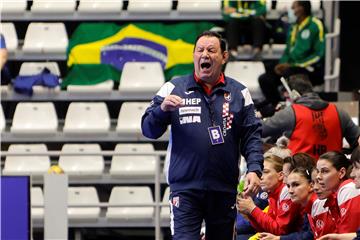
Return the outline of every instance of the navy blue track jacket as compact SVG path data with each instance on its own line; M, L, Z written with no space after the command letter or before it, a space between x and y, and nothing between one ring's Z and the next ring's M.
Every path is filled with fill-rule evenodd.
M244 156L247 162L248 172L262 173L263 165L262 147L261 136L261 123L255 116L254 106L249 91L245 86L231 78L225 76L225 84L216 85L209 97L204 91L202 87L197 83L192 74L171 80L164 84L153 99L142 118L142 131L144 136L153 139L159 138L167 129L168 125L171 124L171 130L166 163L167 173L167 178L171 191L193 189L235 192L239 176L239 161L240 153ZM183 100L185 105L174 111L165 112L161 110L160 106L166 96L170 94L180 96ZM214 125L220 126L224 140L224 144L212 145L209 134L208 128Z

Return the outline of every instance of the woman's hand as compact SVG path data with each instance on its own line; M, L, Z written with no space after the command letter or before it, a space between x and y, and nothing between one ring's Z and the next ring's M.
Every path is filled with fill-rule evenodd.
M242 194L241 194L237 196L237 208L239 212L243 214L250 215L252 211L256 208L256 206L253 201L251 197L247 196L245 196Z
M262 240L280 240L280 236L277 236L270 233L260 233L259 235L259 239Z

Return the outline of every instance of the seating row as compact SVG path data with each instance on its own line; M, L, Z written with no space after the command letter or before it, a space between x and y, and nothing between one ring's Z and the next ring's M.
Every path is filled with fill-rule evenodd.
M122 11L125 5L123 0L80 0L79 5L76 4L76 0L64 0L60 1L44 0L34 0L29 10L33 13L74 13L76 10L81 13L118 13ZM173 4L173 0L129 0L126 11L130 13L169 12L172 10ZM176 10L181 13L181 12L188 13L199 12L212 13L221 11L221 0L212 1L206 0L177 0ZM4 14L15 13L25 13L27 6L26 0L3 0L4 4L2 10ZM286 0L277 0L276 10L281 11L285 11L290 8L292 1ZM319 11L321 4L321 0L312 0L312 7L314 11ZM272 1L267 0L267 9L272 9Z
M36 135L53 134L58 133L59 125L54 103L50 102L21 102L17 104L10 128L10 132L16 134L29 134ZM111 129L111 121L107 107L104 102L72 102L69 106L66 115L64 124L61 130L65 133L72 134L101 134L108 133ZM115 131L120 134L129 135L137 135L141 134L141 118L149 104L144 102L124 102L121 107L118 117ZM2 131L6 130L6 123L3 111L1 106L0 113L0 128Z
M34 13L57 13L61 14L68 13L72 13L76 11L86 13L120 13L124 7L124 0L80 0L78 8L77 5L76 0L64 0L60 1L44 0L33 0L33 3L30 7L30 11ZM128 0L127 12L132 13L146 12L147 13L152 12L156 13L169 12L172 10L173 2L172 0ZM221 10L221 1L187 0L177 0L177 11L182 12L207 12L205 13L218 12ZM22 13L26 11L27 5L26 0L4 0L5 2L2 11L7 14L12 13Z
M153 145L149 143L139 143L135 144L117 144L114 151L123 155L113 155L109 172L112 177L146 177L155 175L156 167L156 161L160 156L148 155L155 152ZM105 167L104 158L101 154L101 148L99 144L63 144L61 152L68 155L61 155L58 159L58 165L70 176L79 178L98 177L105 173ZM26 153L30 155L26 156L7 156L5 159L3 173L5 175L24 175L41 176L49 170L51 163L50 157L45 155L35 155L47 152L47 146L44 144L11 144L8 149L8 153ZM133 153L137 155L125 155L129 153ZM69 155L72 153L77 155Z
M71 207L71 205L92 205L100 203L97 191L96 191L95 187L68 187L68 219L71 221L79 221L83 222L96 221L100 216L100 207ZM108 202L110 204L153 204L154 202L150 188L145 186L124 187L120 187L113 187ZM106 217L108 221L125 220L150 220L154 218L154 207L150 207L108 207L106 213ZM31 190L31 204L34 205L31 209L32 220L42 220L44 217L44 208L39 206L44 206L44 195L42 189L39 187L33 187ZM169 207L165 206L161 207L161 219L169 219L170 214ZM169 197L169 188L167 188L164 193L162 203L167 204Z
M120 79L110 79L100 83L92 85L79 85L71 84L66 87L68 92L108 92L113 90L114 86L114 81L120 81L118 89L120 93L128 93L130 94L135 92L139 93L150 93L155 94L158 89L165 83L165 75L159 62L125 62ZM54 75L61 77L59 66L57 62L23 62L21 65L18 76L23 76L36 75L41 73L46 68ZM33 87L34 93L50 89L37 85ZM7 87L2 89L2 91L7 91L12 88ZM56 91L60 91L59 87L54 90Z
M118 91L122 93L150 93L154 94L165 82L165 78L160 63L156 62L126 62L121 75ZM263 62L239 61L228 62L225 69L225 74L243 83L248 87L250 91L255 97L259 95L261 96L261 92L258 83L258 77L265 72L265 68ZM60 76L60 72L58 64L55 62L23 62L19 72L19 76L39 74L45 68L49 69L51 73ZM67 91L72 92L107 92L112 91L114 84L114 80L110 80L94 85L70 85L67 87ZM40 86L33 86L34 92L43 91L44 88ZM61 89L57 89L58 92Z

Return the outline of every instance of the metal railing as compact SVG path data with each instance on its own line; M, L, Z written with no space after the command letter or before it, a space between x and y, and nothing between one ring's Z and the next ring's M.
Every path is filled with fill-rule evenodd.
M115 207L155 207L155 239L158 240L162 239L161 231L160 206L167 206L167 204L163 204L160 199L160 156L166 156L166 151L140 152L121 152L113 151L75 152L50 151L32 152L17 152L1 151L0 154L1 157L14 156L126 156L130 155L135 156L157 156L155 164L155 173L154 180L155 190L154 197L155 195L154 203L150 204L112 204L103 202L96 204L72 204L67 207L78 207L82 208L91 207L98 207L102 208ZM42 207L42 205L32 205L32 207Z
M338 18L336 18L334 24L334 31L330 33L327 33L325 37L326 41L325 58L325 74L324 78L325 82L325 92L337 92L339 89L340 67L341 62L339 58L339 42L340 36L341 20Z

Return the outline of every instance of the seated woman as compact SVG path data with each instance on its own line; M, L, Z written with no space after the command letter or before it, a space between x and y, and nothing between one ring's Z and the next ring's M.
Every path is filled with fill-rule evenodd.
M257 232L251 225L249 221L240 213L238 213L236 222L237 240L247 240ZM291 156L291 151L287 147L289 140L284 136L277 139L276 145L267 150L264 154L264 158L274 155L283 159ZM263 210L264 212L268 211L264 209L268 206L268 193L262 190L253 198L253 199L256 206Z
M264 213L261 209L256 206L250 197L245 197L242 195L238 195L237 202L237 208L239 212L247 216L252 226L259 232L269 232L276 235L281 235L296 231L301 224L302 219L301 212L301 206L291 201L287 186L283 182L283 175L282 171L283 159L275 156L269 156L264 159L264 168L260 183L262 190L268 192L269 202L269 206L268 213Z
M295 232L285 235L277 236L273 234L265 232L259 234L260 239L275 240L285 240L302 239L304 240L313 239L313 233L311 230L309 222L308 215L312 212L312 208L317 200L317 196L313 191L313 179L316 178L316 171L314 175L311 170L315 169L315 159L309 155L305 153L298 153L291 157L285 158L286 163L283 167L283 171L289 171L286 182L292 202L299 204L302 206L301 212L303 216L303 223L301 231Z
M328 152L322 155L321 155L317 163L317 167L318 173L317 178L320 184L326 190L332 191L333 194L329 197L326 203L330 210L332 215L335 219L337 228L334 232L341 233L345 233L356 232L360 225L360 190L356 189L354 181L352 179L348 179L347 172L350 165L350 162L345 155L339 152Z
M360 189L360 146L358 146L353 152L351 156L351 160L353 168L352 173L352 177L354 177L354 181L356 189ZM355 239L356 240L360 240L360 227L356 232L344 233L340 234L334 233L328 234L318 239L321 240L351 240Z

